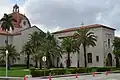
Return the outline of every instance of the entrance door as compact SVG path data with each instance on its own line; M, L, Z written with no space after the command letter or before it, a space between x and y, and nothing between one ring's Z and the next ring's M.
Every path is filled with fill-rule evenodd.
M112 66L112 56L110 52L108 55L108 66Z

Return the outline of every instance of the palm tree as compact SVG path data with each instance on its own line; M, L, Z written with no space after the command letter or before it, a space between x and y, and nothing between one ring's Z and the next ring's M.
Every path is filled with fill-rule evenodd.
M73 45L74 39L71 37L67 37L63 38L63 39L61 43L61 46L65 52L67 52L68 59L67 60L67 67L69 68L71 64L70 63L70 53L73 52Z
M36 68L38 67L38 60L42 60L38 58L41 58L41 57L39 57L40 56L40 53L39 53L40 50L39 48L43 42L43 41L46 34L42 30L40 32L35 31L35 32L32 33L32 34L31 33L29 38L29 43L30 43L32 50L32 55L33 55L33 58L35 62L35 66ZM41 63L40 63L40 68L41 68ZM29 48L30 48L30 47ZM41 61L40 61L41 62Z
M80 61L79 62L80 58L79 60L80 55L80 51L81 41L75 37L73 36L74 41L73 42L73 52L77 52L77 66L79 69L80 65L79 63ZM75 35L76 35L76 34L75 33Z
M78 42L79 40L82 45L84 50L84 57L85 63L85 67L87 67L86 53L86 46L92 46L92 47L96 46L97 39L96 38L96 37L93 32L90 32L90 28L84 28L80 29L75 33L76 37L78 40Z
M19 59L19 53L16 51L15 46L14 46L11 44L4 47L1 47L1 51L0 52L1 56L0 59L3 59L3 61L6 56L5 54L7 53L4 51L8 50L8 70L10 70L11 60L13 61L17 61L15 60Z
M35 53L34 57L36 57L37 57L36 52L41 43L41 38L39 37L41 37L39 32L36 31L34 32L31 34L30 33L29 41L30 43L33 48L32 51L34 55ZM35 58L35 65L36 69L38 66L38 62L37 58Z
M61 54L62 52L60 46L59 46L57 41L54 36L55 35L53 35L49 32L46 33L46 38L45 36L44 41L41 46L40 49L44 54L45 55L47 56L47 64L48 68L49 68L53 67L52 60L53 56L58 57L62 57Z
M117 65L116 63L116 67L119 67L120 65L119 58L120 60L120 38L119 37L115 37L113 44L114 50L113 49L113 53L115 56Z
M30 61L30 55L32 55L32 50L33 50L31 45L30 42L26 42L22 49L21 53L25 53L27 56L27 62L26 65L28 70L30 65L30 63L29 65Z
M0 21L1 24L2 22L1 27L3 31L7 31L7 37L5 41L6 45L8 45L8 31L10 31L10 29L14 30L14 27L12 23L14 21L15 22L17 21L13 19L12 16L8 15L5 13L3 17Z

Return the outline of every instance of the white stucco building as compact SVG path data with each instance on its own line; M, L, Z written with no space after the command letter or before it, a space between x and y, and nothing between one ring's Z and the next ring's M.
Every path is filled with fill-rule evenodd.
M115 29L102 25L96 24L92 25L84 26L81 27L71 28L59 31L53 33L57 39L58 38L61 42L61 39L62 37L71 36L79 29L81 29L83 27L88 27L92 28L91 31L93 31L97 37L97 45L95 47L91 47L87 48L87 63L89 67L101 66L105 66L105 58L108 58L108 64L106 65L113 66L115 65L115 58L113 54L112 55L113 46L112 48L112 43L114 39L114 33ZM34 26L32 28L29 19L24 15L19 12L19 7L20 6L17 5L13 6L13 12L8 15L12 15L12 17L18 22L14 22L13 24L15 29L12 33L10 30L9 35L9 41L8 39L9 44L13 44L18 52L21 52L23 45L28 41L29 35L30 34L31 34L35 31L41 31L40 29ZM7 33L1 30L0 31L0 46L5 46L6 35ZM77 65L77 54L75 53L76 54L71 54L71 67L76 67ZM81 67L84 67L84 60L83 53L83 49L84 48L80 47L80 63L79 63ZM25 57L26 56L21 53L20 60L19 60L14 63L21 64L26 64ZM66 67L66 63L67 56L65 55L63 55L63 57L60 61L59 63L63 62L62 63L65 68ZM54 62L55 66L56 64L56 59ZM32 59L30 62L32 63Z
M108 27L103 25L97 24L92 24L94 25L89 25L80 27L76 27L63 30L55 32L54 33L55 36L61 41L63 37L70 36L71 36L79 29L84 28L82 27L87 28L93 28L89 31L93 32L94 32L94 33L97 37L97 42L95 47L87 47L87 66L90 67L104 66L108 65L106 66L115 66L115 58L113 54L112 55L113 45L112 47L113 43L113 42L115 35L114 33L115 29L113 28ZM76 67L77 65L77 53L73 54L71 52L71 67ZM81 62L79 63L81 67L84 67L84 59L83 48L81 45L80 50L80 57L79 55L80 60L79 61ZM65 55L63 55L63 59L61 59L61 61L64 67L66 67L66 62L67 56ZM105 60L108 59L107 61Z
M8 43L14 45L18 53L20 53L24 44L27 42L30 36L29 34L31 34L35 31L42 31L40 29L35 26L31 26L29 19L24 15L19 12L19 7L16 3L13 7L13 9L12 13L8 14L11 15L13 18L14 19L18 22L13 22L14 30L15 31L10 30L12 31L9 31L8 36L9 34L8 39ZM5 40L6 40L7 32L1 30L1 27L0 30L0 46L5 46L6 45ZM19 60L14 63L19 64L26 64L26 57L25 59L26 56L25 55L21 53L20 56L20 60ZM32 63L32 59L30 62Z

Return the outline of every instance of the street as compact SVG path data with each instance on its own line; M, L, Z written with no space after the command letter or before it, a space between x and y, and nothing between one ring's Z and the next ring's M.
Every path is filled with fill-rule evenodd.
M74 77L76 76L67 77L53 78L51 79L54 80L120 80L120 73L113 73L115 74L112 73L107 75L105 74L98 74L94 76L96 77L94 77L91 75L78 76L78 78ZM46 79L34 78L29 78L26 80L48 80L50 79Z

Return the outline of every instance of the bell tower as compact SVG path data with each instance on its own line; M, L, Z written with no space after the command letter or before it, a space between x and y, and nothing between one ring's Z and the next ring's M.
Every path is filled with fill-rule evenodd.
M16 3L13 7L13 12L19 12L19 7Z

